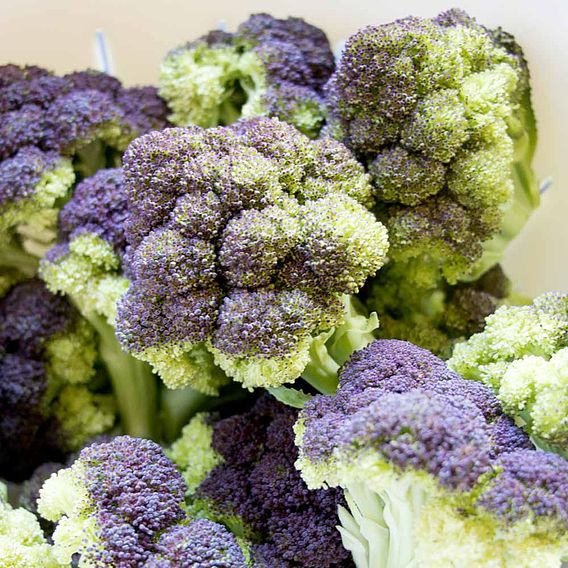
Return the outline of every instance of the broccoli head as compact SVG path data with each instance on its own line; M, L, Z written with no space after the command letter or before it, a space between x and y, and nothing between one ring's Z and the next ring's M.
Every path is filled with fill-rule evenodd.
M229 527L235 534L246 538L251 544L250 550L256 567L287 568L314 566L321 568L353 567L349 552L342 547L339 533L336 529L338 504L344 503L340 490L333 489L309 491L294 466L298 453L294 443L293 427L298 411L276 401L268 395L263 395L249 411L217 420L213 415L203 414L194 417L170 450L170 455L182 472L188 483L188 502L190 512L208 517Z
M92 71L82 71L59 77L38 68L23 68L9 65L0 67L0 114L2 118L0 128L0 240L9 242L0 255L0 266L28 266L30 262L25 253L41 257L54 240L57 213L69 195L76 178L81 179L104 167L119 165L122 153L131 140L151 130L163 128L167 124L165 104L153 87L123 88L118 80L103 73Z
M323 125L322 89L334 68L334 59L325 32L298 18L277 19L267 14L255 14L240 25L235 33L215 31L170 52L162 64L160 80L160 92L173 111L170 119L178 126L197 125L207 127L230 124L242 117L273 116L290 123L309 136L315 137Z
M465 342L456 345L448 365L467 378L481 381L493 389L508 413L525 428L538 446L568 457L568 295L550 293L539 296L530 306L503 306L486 319L485 329Z
M372 177L378 216L386 223L391 239L390 257L395 261L415 264L409 273L423 279L426 273L439 270L450 284L479 276L499 260L506 243L518 233L532 210L538 205L539 193L531 165L536 139L535 123L531 108L527 66L519 46L504 31L493 32L478 24L464 12L453 10L432 19L409 17L383 25L364 28L348 39L337 68L326 87L327 102L330 119L326 134L345 142L366 166Z
M37 466L46 461L56 461L69 452L78 449L90 438L111 428L116 420L113 396L97 392L96 368L97 349L94 330L72 307L65 299L52 295L40 281L32 280L15 285L0 301L0 447L0 475L7 479L20 479L30 474Z
M538 564L543 557L556 567L566 549L568 463L549 453L535 451L527 436L506 416L492 390L479 383L464 379L448 368L444 362L427 351L409 343L396 340L379 340L354 354L342 369L337 393L330 396L318 395L306 403L295 426L300 454L296 464L310 488L341 486L344 490L348 508L340 508L341 530L344 545L351 551L358 567L378 566L392 568L412 564L428 566L507 566L512 562L527 566Z
M356 292L383 264L387 247L386 230L366 207L372 203L367 175L342 144L329 140L312 141L292 127L276 119L260 118L208 130L197 127L170 129L146 135L131 143L124 157L124 176L128 201L127 237L130 248L126 260L131 285L119 304L116 334L126 350L151 364L167 385L176 388L189 385L205 392L213 392L227 379L215 365L247 387L274 386L297 379L309 362L312 339L342 323L346 317L341 297Z

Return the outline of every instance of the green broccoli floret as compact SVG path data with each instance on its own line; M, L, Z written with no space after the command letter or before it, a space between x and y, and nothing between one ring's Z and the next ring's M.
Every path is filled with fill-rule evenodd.
M478 380L493 388L504 407L525 429L531 436L536 444L568 457L568 295L550 293L537 297L531 305L503 307L487 318L484 331L473 336L466 342L455 346L449 365L466 378Z
M277 19L267 14L256 14L240 25L235 34L213 31L202 37L170 52L162 64L160 79L160 93L172 108L171 121L178 126L197 125L207 127L230 124L241 118L260 116L274 116L292 124L308 136L315 137L323 125L324 119L322 89L334 67L334 59L326 36L323 31L298 18Z
M5 490L0 482L0 568L18 568L30 567L55 568L65 566L65 564L58 562L52 547L46 540L36 516L32 513L22 508L14 509L6 502Z
M326 88L330 121L327 134L343 141L367 167L372 176L378 216L387 226L391 243L390 256L393 261L415 265L408 273L421 285L439 273L450 283L477 278L500 260L505 246L520 230L539 201L539 190L531 166L536 140L536 128L531 106L528 69L521 50L512 37L499 30L494 32L484 28L462 11L450 10L433 19L410 17L380 26L368 26L349 38L337 67Z
M131 285L119 304L116 333L124 347L135 356L150 363L168 386L176 388L189 386L212 395L230 376L247 387L277 387L298 378L310 362L312 346L317 337L350 321L355 329L367 326L348 315L344 296L354 293L382 266L388 245L386 230L368 209L372 204L368 177L344 146L332 140L311 140L289 125L275 119L262 118L236 122L234 126L205 129L197 127L171 129L141 137L131 144L123 157L129 215L127 233L130 249L126 262ZM333 390L335 378L324 384L312 373L316 389Z

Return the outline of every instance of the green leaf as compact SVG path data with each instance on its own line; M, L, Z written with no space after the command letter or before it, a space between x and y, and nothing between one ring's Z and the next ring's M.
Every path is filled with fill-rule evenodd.
M277 400L287 405L295 408L302 409L306 402L310 400L313 396L295 389L282 386L280 387L275 387L267 389Z

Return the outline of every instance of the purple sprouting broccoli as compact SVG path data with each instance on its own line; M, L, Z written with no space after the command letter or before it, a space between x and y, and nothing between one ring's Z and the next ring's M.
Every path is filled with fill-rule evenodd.
M326 87L328 109L330 116L327 134L344 142L366 166L372 177L378 216L386 223L391 241L390 259L407 265L407 278L420 282L440 274L450 283L479 276L499 260L507 243L517 234L539 201L539 190L531 165L536 143L536 126L530 100L529 73L521 50L512 37L501 30L489 31L461 10L452 10L432 19L409 17L383 25L366 27L349 38L336 69Z
M144 565L145 568L176 568L184 566L193 566L203 568L245 568L249 565L241 547L234 536L224 526L206 519L198 519L184 525L177 525L163 532L156 545L158 552L151 557Z
M83 178L105 167L119 165L122 153L131 140L154 129L161 129L167 125L165 104L152 87L124 89L118 80L103 73L92 71L78 72L59 77L38 68L20 68L10 65L0 67L0 241L3 250L0 256L0 267L24 266L29 274L33 271L34 257L42 257L54 238L57 212L70 193L76 177Z
M298 18L277 19L267 14L255 14L240 25L235 33L214 31L198 39L171 51L162 64L160 80L160 93L167 101L172 111L171 121L178 126L196 125L207 127L230 124L242 117L274 116L292 124L309 136L316 137L324 122L322 89L334 69L334 59L325 32Z
M39 280L31 280L12 287L0 301L0 448L0 476L12 480L24 479L39 465L47 461L60 461L65 454L78 449L90 438L111 428L115 421L115 408L112 396L98 391L95 369L97 350L94 331L64 298L52 295Z
M212 394L227 378L217 367L249 388L279 385L297 379L309 363L315 338L357 317L344 309L343 302L383 265L387 246L387 232L367 208L371 203L367 175L342 144L331 140L312 141L291 126L276 119L260 118L237 122L234 126L205 129L193 126L151 133L134 141L125 152L123 169L128 202L127 237L130 248L125 262L132 283L118 305L117 336L126 350L150 363L170 388L189 386ZM343 334L343 351L347 353L362 333Z
M250 552L256 567L289 568L312 566L323 568L352 567L353 563L348 551L343 548L336 526L338 522L337 511L338 504L345 504L339 489L309 490L294 466L298 451L294 444L293 425L299 412L264 394L249 411L218 420L213 415L201 414L192 419L170 451L170 456L182 471L188 485L188 499L190 513L203 515L227 526L236 534L251 542Z
M157 545L161 535L167 530L186 519L183 507L185 484L181 476L158 444L149 440L120 436L107 443L93 445L83 449L71 467L59 471L50 477L42 487L37 509L45 519L58 523L53 535L55 555L62 564L70 563L73 555L79 552L82 564L102 567L127 568L141 566L162 548Z
M506 566L510 562L536 566L543 557L552 565L559 565L568 544L568 465L555 455L535 450L526 435L502 410L500 403L491 390L480 383L463 379L431 353L410 343L396 340L378 340L354 354L341 370L338 392L330 396L318 395L306 403L295 426L296 438L300 451L296 464L311 489L326 486L343 488L348 508L340 508L341 530L344 545L352 552L357 566L391 568L415 563L419 565Z
M399 339L409 341L426 349L445 359L450 358L454 344L483 330L486 317L491 314L500 306L510 301L510 283L500 265L496 265L475 281L450 285L442 278L438 278L424 286L419 285L408 275L407 264L394 262L384 267L375 278L370 279L359 296L367 308L378 313L381 324L377 335L384 339Z

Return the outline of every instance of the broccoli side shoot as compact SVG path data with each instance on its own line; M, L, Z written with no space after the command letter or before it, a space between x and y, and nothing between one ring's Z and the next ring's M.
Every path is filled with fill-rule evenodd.
M451 285L459 280L476 278L499 261L506 244L519 232L531 211L539 204L539 190L530 166L537 136L531 106L527 66L519 46L506 33L487 30L462 11L452 10L432 19L410 17L379 26L367 26L349 38L337 67L326 87L327 104L330 119L326 134L345 142L371 174L377 203L377 214L390 231L392 260L416 265L408 274L424 280L424 272L438 271Z
M249 540L254 566L288 568L315 566L322 568L353 567L349 553L341 544L340 535L336 528L338 521L337 506L344 503L341 492L335 489L309 491L294 466L298 453L294 443L293 425L297 417L297 411L264 395L246 412L218 420L207 414L196 416L184 430L182 437L173 445L170 455L182 472L188 483L188 500L190 513L205 516L227 526L237 535Z
M380 320L379 337L385 339L399 339L409 341L432 352L445 359L450 357L454 344L483 330L486 317L492 313L501 305L509 300L510 292L510 283L499 264L495 266L482 276L473 282L450 285L442 278L435 279L434 283L429 281L420 285L415 280L412 266L396 262L388 265L374 278L369 280L360 295L366 306L379 314Z
M550 293L539 296L530 306L503 306L487 318L485 328L482 332L472 336L467 342L456 345L448 365L467 378L481 381L493 389L506 410L531 436L536 445L568 457L568 295Z
M32 280L15 285L0 301L0 447L0 475L5 478L18 480L28 476L40 463L58 460L67 453L78 449L90 438L112 428L115 420L115 406L113 396L98 392L95 371L97 352L94 330L79 315L65 299L52 295L40 281Z
M248 387L275 386L295 380L308 366L313 339L345 321L344 296L356 292L383 264L388 244L386 230L367 208L372 202L367 175L342 144L331 140L312 141L291 126L276 119L260 118L208 130L197 127L170 129L146 135L131 143L124 157L124 176L128 201L127 237L130 249L126 259L131 285L119 304L116 334L126 350L151 364L169 387L189 386L213 394L227 379L224 373Z
M549 566L558 566L567 546L568 463L549 453L535 451L527 436L505 415L498 400L490 389L479 383L463 379L431 353L409 343L395 340L379 340L354 354L342 369L337 394L330 396L318 395L306 403L295 426L300 454L296 464L310 488L341 486L344 490L348 508L340 508L341 530L344 545L351 551L357 567L392 568L409 565L506 567L512 564L532 567L546 557Z
M334 59L325 32L298 18L277 19L267 14L255 14L240 25L235 33L215 31L171 51L162 64L160 79L160 92L172 110L171 121L178 126L197 125L207 127L230 124L241 118L260 116L273 116L291 124L310 137L315 137L323 126L324 118L322 99L322 89L334 68Z

